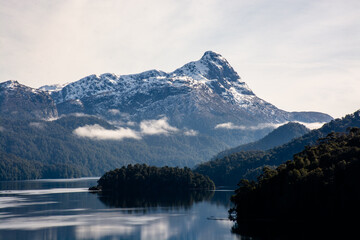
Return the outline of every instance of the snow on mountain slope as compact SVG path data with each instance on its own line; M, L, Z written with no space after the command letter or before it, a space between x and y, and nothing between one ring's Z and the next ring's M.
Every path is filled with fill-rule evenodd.
M64 83L66 84L61 84L47 85L43 86L38 89L39 90L45 91L50 93L56 91L54 92L59 91L60 91L69 83Z
M57 117L58 113L54 102L48 93L41 90L36 89L25 86L14 80L10 80L0 84L0 110L1 116L13 118L52 118Z
M328 115L320 113L293 113L284 111L257 97L231 66L223 56L211 51L206 51L200 60L188 63L172 72L168 73L156 70L152 70L137 74L127 75L117 75L109 73L98 75L91 75L58 89L52 88L49 92L56 103L60 113L80 112L101 115L107 118L114 118L114 112L119 112L121 117L127 116L128 120L137 121L144 119L152 119L162 115L168 116L170 122L176 126L187 127L198 130L203 129L213 130L218 124L228 122L249 126L256 125L260 123L279 123L289 121L320 122L330 121L332 118Z
M215 91L225 97L223 98L234 99L240 104L248 96L255 96L248 86L242 81L238 75L224 58L220 55L210 51L205 53L199 61L191 62L176 70L170 73L154 70L147 71L139 74L127 75L120 76L108 73L100 75L91 75L79 80L60 89L52 90L57 103L106 93L109 94L116 93L116 95L130 95L138 92L143 93L150 92L153 88L164 87L171 87L175 88L186 87L196 89L204 87L212 92Z

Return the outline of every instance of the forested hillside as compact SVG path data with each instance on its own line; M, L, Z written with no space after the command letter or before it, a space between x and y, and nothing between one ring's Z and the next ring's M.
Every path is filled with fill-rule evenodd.
M298 123L292 122L283 125L277 128L264 137L257 141L242 145L234 148L228 149L217 154L214 158L215 159L221 158L236 152L244 151L263 150L267 150L275 147L280 146L291 141L292 139L300 137L304 135L310 131L310 130L303 125Z
M346 132L349 127L360 127L360 111L357 111L340 119L336 119L326 124L321 128L310 132L299 138L297 138L284 145L265 151L248 151L235 153L222 158L211 161L198 165L195 169L196 172L209 176L214 181L217 186L226 185L236 185L240 179L245 178L253 181L261 173L264 166L268 166L275 167L287 161L292 159L293 155L302 151L306 146L310 146L316 144L319 138L323 138L328 134L332 132Z
M358 185L360 181L360 128L352 128L348 134L340 133L331 133L316 144L295 155L292 160L282 164L274 170L270 168L264 168L263 174L259 177L257 182L253 181L243 180L236 191L236 195L232 199L236 206L231 210L233 218L240 224L244 221L256 221L263 220L274 221L301 222L321 223L326 222L347 222L357 218L359 213L360 189Z
M69 115L53 121L49 121L30 119L13 119L0 117L0 152L2 156L0 163L0 179L4 180L35 179L33 178L56 177L99 176L111 169L133 163L145 163L160 166L166 165L173 166L193 166L202 159L210 158L216 151L225 148L223 144L208 136L198 136L194 137L181 134L166 136L146 136L140 141L136 139L110 140L100 140L77 137L73 132L76 128L88 125L98 125L106 129L116 129L106 121L94 116L83 116ZM10 165L13 170L9 171ZM64 170L64 168L72 170Z

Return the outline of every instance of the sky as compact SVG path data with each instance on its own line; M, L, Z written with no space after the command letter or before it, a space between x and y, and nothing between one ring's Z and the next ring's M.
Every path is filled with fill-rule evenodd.
M0 0L0 82L14 79L27 86L36 87L51 84L73 82L91 74L112 73L123 75L155 69L171 72L189 62L200 59L205 51L212 50L224 56L257 96L286 111L318 111L327 113L334 117L341 117L360 109L360 1L356 0L206 0L134 0L130 1L116 0Z

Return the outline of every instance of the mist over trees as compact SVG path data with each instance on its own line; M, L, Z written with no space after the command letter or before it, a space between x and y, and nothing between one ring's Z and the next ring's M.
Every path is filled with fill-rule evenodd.
M193 171L209 176L214 181L217 186L234 186L242 179L255 180L262 173L262 169L267 166L274 168L287 161L292 159L294 154L301 152L307 146L311 146L317 143L319 138L323 138L332 132L341 132L345 133L349 127L360 127L360 111L358 111L342 118L331 121L319 129L313 130L308 133L285 144L266 151L243 151L231 154L219 159L217 159L200 164Z

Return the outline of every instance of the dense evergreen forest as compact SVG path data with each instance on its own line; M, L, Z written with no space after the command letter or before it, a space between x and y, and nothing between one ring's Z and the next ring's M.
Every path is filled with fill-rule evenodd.
M102 190L102 193L113 195L126 193L127 195L136 194L151 194L156 196L157 194L170 193L185 192L196 189L201 190L212 190L216 188L212 180L207 177L197 173L193 173L190 168L167 167L169 166L161 167L149 166L145 164L139 164L131 165L131 164L126 167L119 168L105 173L98 181L98 186L95 188Z
M215 182L216 186L235 186L242 178L251 180L255 180L261 173L263 168L266 166L275 167L287 161L292 159L294 154L298 153L304 150L305 146L311 146L317 143L318 139L323 137L332 132L346 132L349 127L360 127L360 110L341 119L336 119L326 124L321 129L314 130L281 146L265 151L244 151L232 154L220 159L218 159L203 163L197 166L194 171L208 176Z
M213 138L206 136L189 137L180 134L172 136L145 136L142 141L131 139L125 139L121 141L109 140L95 140L78 137L72 133L78 127L97 124L107 129L114 129L114 126L99 118L91 116L78 116L68 115L53 121L48 121L29 119L11 119L0 116L0 152L1 156L0 167L0 180L15 180L45 178L61 178L85 176L99 176L111 169L128 164L143 163L159 166L192 166L201 159L210 158L218 150L226 147ZM212 152L208 150L212 147Z
M45 178L43 179L52 178L66 178L81 177L81 173L76 165L68 164L47 164L37 161L31 161L20 158L14 155L5 153L0 151L0 181L7 180L15 180L34 179Z
M348 134L340 133L331 133L327 137L320 139L319 143L295 155L292 161L288 161L274 169L266 167L257 182L253 181L242 180L232 200L236 206L230 212L232 217L237 223L234 230L241 231L244 223L253 223L275 221L279 223L285 222L298 223L306 222L310 225L315 224L336 222L335 227L338 223L354 221L359 215L360 190L359 186L360 180L360 128L352 128Z

